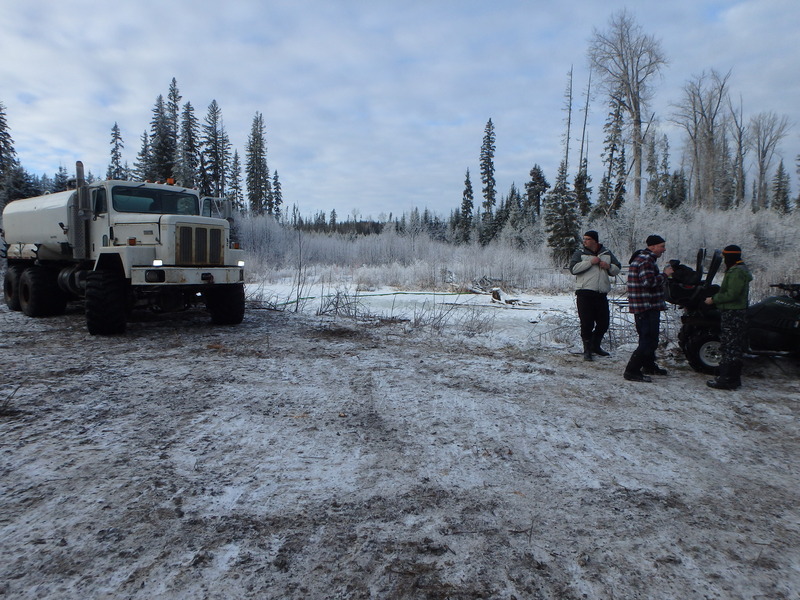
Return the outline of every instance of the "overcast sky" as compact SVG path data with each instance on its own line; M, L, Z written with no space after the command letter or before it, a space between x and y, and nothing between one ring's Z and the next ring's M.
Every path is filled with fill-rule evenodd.
M100 1L2 0L0 7L0 94L20 162L29 172L54 174L62 164L72 174L77 159L102 178L109 162L111 127L118 122L125 142L124 160L133 165L158 95L166 97L172 77L202 122L212 99L219 103L229 138L242 157L255 112L265 115L269 169L278 171L286 206L297 205L304 216L336 208L340 220L355 213L376 218L425 207L444 216L460 205L467 168L480 202L479 154L486 123L491 117L496 133L495 167L498 193L505 196L513 182L522 189L534 164L539 164L552 184L563 150L565 92L571 67L574 71L575 121L580 121L588 75L586 50L594 29L605 30L611 14L626 6L645 32L658 38L669 64L656 82L652 110L672 142L672 168L678 168L682 141L668 121L672 105L680 100L684 83L705 71L731 72L730 89L735 99L741 98L746 116L767 110L788 116L794 126L780 148L797 194L796 158L800 152L800 48L797 40L800 6L798 0L644 0L636 2L581 0L419 0L157 0ZM598 187L605 103L601 96L590 105L590 170Z

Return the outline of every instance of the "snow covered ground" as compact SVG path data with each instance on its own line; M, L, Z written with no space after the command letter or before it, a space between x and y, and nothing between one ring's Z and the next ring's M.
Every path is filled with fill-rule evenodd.
M627 382L620 376L636 339L623 310L615 310L609 357L585 363L578 351L573 296L519 296L517 305L493 304L488 295L387 294L388 290L338 294L327 300L311 289L299 312L266 310L262 301L252 303L240 327L212 327L202 311L136 318L125 337L89 337L79 305L62 317L32 320L0 306L0 557L0 596L10 598L432 598L563 598L568 599L797 598L800 593L799 435L800 367L791 359L750 358L741 391L711 391L670 344L661 353L670 375L647 385ZM667 321L665 338L674 339L674 313ZM284 288L260 296L291 297Z

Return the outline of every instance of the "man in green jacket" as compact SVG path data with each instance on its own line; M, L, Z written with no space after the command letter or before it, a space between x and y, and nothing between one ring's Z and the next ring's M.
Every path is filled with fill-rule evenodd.
M741 248L736 245L729 245L723 251L723 256L726 267L726 273L718 293L706 299L705 304L714 305L721 311L721 358L718 377L707 382L708 387L726 390L735 390L741 386L742 355L746 342L746 314L749 298L749 285L753 278L741 257Z

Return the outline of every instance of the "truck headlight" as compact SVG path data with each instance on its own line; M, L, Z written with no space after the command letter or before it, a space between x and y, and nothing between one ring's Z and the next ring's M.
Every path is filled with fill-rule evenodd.
M162 267L163 265L163 260L161 259L154 259L152 263L152 266L155 267Z
M243 268L245 265L245 261L243 260L239 260L237 264L237 265L239 268Z

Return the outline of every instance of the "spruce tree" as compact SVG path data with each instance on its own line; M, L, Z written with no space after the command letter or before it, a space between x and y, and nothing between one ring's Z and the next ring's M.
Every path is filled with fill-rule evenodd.
M173 168L173 172L172 176L176 179L181 175L179 164L180 166L182 152L179 140L180 124L180 102L182 97L178 89L176 79L173 77L170 84L166 105L166 112L170 135L172 139L172 146L174 154L172 160Z
M183 107L181 115L179 142L179 161L177 181L181 185L192 188L200 187L201 178L200 167L200 130L198 120L194 113L194 109L191 103L187 102Z
M523 206L523 214L530 224L534 223L541 215L541 211L544 195L550 187L540 166L536 163L530 171L530 180L525 184L526 194L525 202Z
M202 190L205 194L217 197L224 197L226 192L227 174L229 169L231 156L231 145L222 121L222 111L215 99L209 105L206 118L202 128L202 151L205 161L205 168L208 180L203 184L210 186L208 190Z
M150 181L155 179L153 174L151 153L150 146L150 139L146 130L144 131L141 137L141 147L134 165L136 179L143 181Z
M231 166L230 183L228 195L232 203L233 209L240 213L245 212L244 196L242 184L241 167L238 151L234 149L234 152Z
M482 191L483 195L483 220L481 230L481 243L485 245L493 239L496 233L493 227L494 217L493 213L496 201L496 184L494 176L495 170L494 164L495 140L494 126L490 117L485 127L485 132L481 148L480 157L481 180L483 185Z
M53 180L52 189L53 193L59 192L66 191L69 177L67 170L62 164L58 169Z
M591 177L588 173L588 160L584 157L579 168L579 170L575 177L574 184L574 188L578 212L582 216L588 215L591 209L591 201L590 197L592 190L589 184L591 183Z
M153 115L151 122L150 145L151 166L153 179L163 181L174 177L175 171L176 143L176 134L172 129L164 101L163 96L159 95L152 111Z
M17 166L17 159L13 140L8 126L4 104L0 101L0 212L7 202L20 198L13 193L14 183L14 175L19 175L16 171Z
M245 163L245 177L247 193L251 212L255 214L262 214L270 211L268 193L269 171L267 161L267 153L265 135L265 128L262 114L257 112L254 117L247 143Z
M551 249L552 256L557 265L564 265L574 250L578 240L578 216L574 191L569 189L567 178L567 164L562 160L557 178L552 190L545 196L545 208L544 221L546 230L548 234L548 244Z
M280 220L283 202L281 185L277 171L275 171L273 175L272 186L270 193L272 200L272 213L276 219Z
M111 145L110 162L106 174L106 179L117 180L125 180L128 178L122 163L122 149L124 149L124 144L119 127L117 122L115 122L111 133Z
M788 173L785 168L782 158L778 166L776 173L773 179L773 195L771 208L781 214L786 215L792 211L790 196L790 179Z
M464 188L460 212L458 222L458 229L456 233L456 237L457 241L467 244L470 240L473 223L474 195L469 170L467 169L465 177Z

